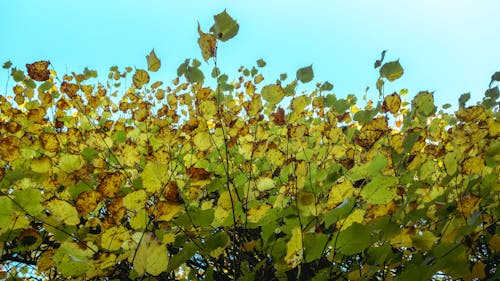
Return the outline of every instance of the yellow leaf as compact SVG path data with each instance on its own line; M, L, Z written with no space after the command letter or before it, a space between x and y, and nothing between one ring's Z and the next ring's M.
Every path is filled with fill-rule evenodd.
M342 221L342 220L337 222L338 227L342 227L342 230L347 228L356 222L362 224L365 213L365 210L359 209L355 209L346 219Z
M130 234L126 228L122 226L116 226L106 230L101 236L100 243L102 248L112 251L114 251L119 250L124 242L130 238Z
M256 223L260 221L260 219L264 217L268 212L271 208L271 206L266 204L264 205L258 205L254 206L248 210L248 218L249 222L254 223Z
M144 70L140 69L137 69L133 76L133 83L136 88L140 88L142 87L149 82L150 78L148 73Z
M50 212L52 217L57 221L61 223L64 223L68 225L79 225L80 221L76 208L67 202L62 200L54 199L47 203L46 207Z
M388 111L392 113L392 114L396 114L399 110L401 106L401 100L400 96L396 93L393 93L393 94L386 96L384 100L383 107L383 111L386 112Z
M130 218L130 225L133 229L138 230L143 229L146 227L148 220L147 214L145 209L141 209L134 216Z
M178 213L184 210L183 206L182 205L177 203L161 201L157 203L154 213L156 220L161 221L169 221Z
M51 160L47 157L43 157L38 159L33 159L31 162L31 168L34 172L39 173L41 174L50 172L52 169L52 165Z
M202 52L202 55L205 61L208 61L209 58L217 56L216 55L217 46L217 41L215 37L213 35L202 32L199 23L198 26L198 32L200 36L198 40L198 43L200 48Z
M145 204L147 200L147 195L146 191L142 190L138 190L130 193L126 195L123 199L123 206L129 210L139 210L145 207L144 203Z
M328 197L327 206L328 209L332 209L334 208L344 201L344 199L349 197L353 197L354 188L352 184L349 180L344 180L344 181L334 186L330 189L330 192Z
M146 56L148 68L149 71L155 72L160 69L161 64L160 60L157 57L153 49L150 53L150 54Z
M83 166L85 162L84 161L80 155L75 155L65 154L60 157L59 162L59 168L65 172L68 173L78 170Z
M270 179L272 178L264 177L262 177L257 180L257 189L260 191L265 191L274 188L275 184L274 180Z
M148 162L145 167L142 173L143 185L146 191L152 193L160 191L167 183L169 179L170 172L167 165L159 163Z
M193 141L195 145L200 151L204 151L208 150L211 146L211 142L209 133L205 131L206 132L200 132L195 135L193 139Z
M161 244L154 238L152 234L146 234L142 240L139 246L133 262L134 269L140 277L146 272L150 274L155 276L167 270L169 260L168 251L165 245Z
M292 228L292 234L291 238L287 244L287 251L286 255L284 259L290 268L294 268L300 264L303 260L303 252L302 237L302 233L300 227L296 226L293 230Z

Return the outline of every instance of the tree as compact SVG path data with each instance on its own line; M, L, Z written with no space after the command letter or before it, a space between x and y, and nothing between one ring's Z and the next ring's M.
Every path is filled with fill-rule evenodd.
M51 280L62 278L121 280L185 279L246 280L421 279L474 278L495 280L498 276L500 237L497 227L499 208L499 89L491 84L481 103L466 107L467 95L460 97L460 107L454 114L435 107L432 92L419 92L410 103L404 101L405 89L386 95L383 86L403 76L403 69L399 61L384 62L385 50L375 66L381 73L376 85L381 98L358 108L356 97L338 98L331 92L333 85L328 82L317 83L309 94L297 94L296 85L310 83L314 76L312 65L299 69L294 80L282 76L277 82L262 86L264 61L258 59L256 67L240 69L241 76L231 82L217 67L217 44L229 40L237 34L240 25L225 10L214 17L214 24L207 34L198 26L200 48L205 61L213 60L214 68L210 76L218 83L214 89L204 86L206 78L197 59L189 59L180 65L173 85L163 86L161 81L150 83L150 75L162 66L154 50L146 57L147 69L111 68L106 85L89 83L88 79L97 77L97 72L87 69L81 74L58 76L46 60L26 65L28 73L4 63L16 83L13 89L14 96L0 96L0 250L4 276L13 279L25 274ZM132 74L132 83L117 103L110 95ZM285 97L290 101L289 108L283 109ZM500 80L496 72L491 83Z

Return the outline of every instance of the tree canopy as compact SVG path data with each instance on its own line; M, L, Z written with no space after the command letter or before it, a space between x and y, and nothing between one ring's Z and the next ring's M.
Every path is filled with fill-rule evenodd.
M210 74L202 72L198 59L187 59L177 68L177 76L168 85L150 78L163 64L153 49L147 56L143 68L111 68L104 81L96 82L98 72L86 68L82 73L57 74L48 60L26 64L27 72L7 62L3 65L15 82L12 92L0 98L0 234L1 278L16 280L24 277L45 280L67 279L108 280L204 279L209 280L420 280L456 278L498 280L500 240L498 225L500 187L499 178L500 169L499 72L494 73L483 100L474 105L466 105L470 96L462 94L455 112L435 106L433 92L421 91L410 101L405 100L407 89L386 93L389 84L405 74L399 60L385 62L386 51L373 65L380 75L375 85L380 99L366 101L352 94L342 98L335 96L330 82L314 82L313 66L297 69L295 77L280 76L275 82L266 83L262 71L267 63L260 58L253 67L240 67L238 77L231 79L217 67L217 46L237 35L240 25L225 11L214 16L214 25L205 30L198 24L199 44L204 61L214 67ZM299 93L298 86L306 84L311 91Z

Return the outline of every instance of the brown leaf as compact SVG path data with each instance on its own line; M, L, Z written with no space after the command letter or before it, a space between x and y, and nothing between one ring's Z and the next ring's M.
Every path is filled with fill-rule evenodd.
M48 80L50 75L50 71L47 69L50 63L49 61L38 61L31 64L26 64L26 65L28 72L29 77L34 80L42 82Z

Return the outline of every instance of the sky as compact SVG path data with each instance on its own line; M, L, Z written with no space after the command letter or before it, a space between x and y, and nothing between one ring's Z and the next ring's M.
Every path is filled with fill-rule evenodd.
M379 75L373 64L383 50L387 50L385 61L399 60L405 71L403 77L385 87L386 95L404 88L409 89L410 97L421 91L434 91L437 106L448 102L455 106L460 94L471 92L473 102L481 100L493 73L500 70L500 29L498 23L500 0L435 0L405 1L400 0L304 1L259 0L247 1L224 0L204 1L185 0L181 1L77 0L19 0L0 2L0 63L10 60L14 66L23 69L25 64L40 60L49 60L59 74L82 72L85 67L96 70L104 81L110 66L147 68L145 57L153 48L163 64L157 78L167 83L176 77L176 68L188 57L203 60L198 45L197 22L206 33L214 21L212 16L226 10L240 25L238 36L218 45L218 66L233 79L237 79L239 66L252 67L262 57L268 64L262 71L266 83L274 83L282 72L293 78L297 69L312 64L316 82L328 81L334 85L334 91L340 98L352 93L361 98L369 85L368 97L376 100L378 96L375 83ZM0 68L0 94L12 90L12 80L7 84L7 72ZM208 77L214 62L203 63Z

